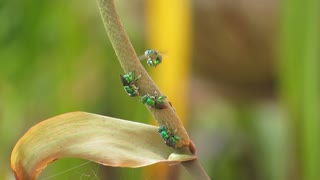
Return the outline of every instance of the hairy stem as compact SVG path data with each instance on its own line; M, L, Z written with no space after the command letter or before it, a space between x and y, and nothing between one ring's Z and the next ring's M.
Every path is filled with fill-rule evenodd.
M159 95L163 95L162 94L157 86L153 81L140 62L138 57L131 43L127 34L122 25L119 17L115 9L114 0L98 0L99 4L100 11L103 21L106 30L113 47L123 70L127 73L132 71L137 75L141 75L141 77L136 84L139 88L140 95L148 94L152 94L156 91ZM166 102L166 106L169 107L161 110L147 107L159 124L167 126L171 131L175 131L177 135L181 137L181 138L176 145L176 148L184 148L191 152L195 154L196 150L194 144L190 140L188 135L184 127L179 118L176 114L173 108ZM210 179L209 177L200 164L197 159L191 161L183 162L182 164L192 176L196 179Z
M181 162L184 167L190 174L193 178L193 179L206 180L210 180L210 178L205 171L199 162L198 159L196 159L192 160L183 162Z
M157 93L158 95L162 95L161 91L153 81L142 65L134 49L115 9L114 0L98 0L99 4L100 11L103 21L106 30L113 47L117 56L121 66L126 73L133 71L137 76L141 74L141 78L135 83L139 88L140 95L151 94ZM176 132L176 134L182 138L177 142L176 147L179 148L186 146L188 147L190 143L189 137L182 123L172 107L166 102L167 109L161 109L161 110L153 108L147 107L153 116L160 125L164 125L168 127L172 132Z

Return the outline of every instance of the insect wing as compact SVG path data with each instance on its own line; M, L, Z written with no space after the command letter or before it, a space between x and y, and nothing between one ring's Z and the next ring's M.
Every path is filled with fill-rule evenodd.
M131 84L125 79L127 78L122 77L124 76L120 74L120 78L123 85L124 86L128 86Z

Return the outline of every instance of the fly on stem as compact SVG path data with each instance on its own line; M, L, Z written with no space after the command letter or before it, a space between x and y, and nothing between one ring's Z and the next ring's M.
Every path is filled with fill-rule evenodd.
M149 49L144 52L144 55L140 56L139 59L141 60L145 60L145 59L147 60L147 64L151 67L155 67L161 63L162 61L162 53L160 53L157 51L153 49Z

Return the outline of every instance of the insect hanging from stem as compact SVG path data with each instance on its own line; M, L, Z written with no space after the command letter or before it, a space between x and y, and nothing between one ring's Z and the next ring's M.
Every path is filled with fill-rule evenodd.
M138 89L139 88L134 85L134 84L136 81L140 79L141 75L139 75L139 76L135 78L134 72L129 72L128 74L122 75L120 73L120 78L121 80L125 90L130 97L134 97L139 95Z
M162 138L167 145L174 148L177 142L177 141L181 139L179 136L175 135L165 126L161 125L158 130L159 133Z
M154 95L151 95L147 94L143 96L142 97L141 99L142 103L146 104L151 107L153 107L159 109L164 109L166 108L165 101L165 100L167 97L163 95L160 96L159 97L155 91Z

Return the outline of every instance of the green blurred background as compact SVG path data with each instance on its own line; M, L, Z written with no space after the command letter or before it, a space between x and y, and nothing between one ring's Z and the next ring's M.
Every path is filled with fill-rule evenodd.
M120 16L137 53L143 54L144 49L158 47L166 54L163 67L170 66L179 74L168 77L163 74L155 75L163 92L179 89L180 83L187 81L187 94L183 101L186 106L179 109L179 102L172 101L187 127L192 139L197 146L200 161L212 178L226 180L247 180L320 179L320 175L317 171L320 166L320 126L319 103L320 97L319 18L320 4L315 0L300 1L296 0L273 1L261 0L237 1L182 1L178 1L181 9L170 5L171 1L125 1L115 0ZM33 125L43 120L62 113L79 110L147 123L154 123L146 109L138 99L128 98L119 81L119 75L122 71L103 27L96 1L81 0L75 1L12 0L0 2L0 175L0 179L13 179L10 169L9 161L12 148L19 138ZM185 171L176 167L165 169L157 166L135 169L105 167L83 160L69 158L56 161L48 166L38 179L160 179L160 174L167 174L168 179L174 179L176 173L181 174L183 180L189 178ZM191 16L183 19L188 22L174 31L185 32L190 41L182 41L169 37L165 42L179 46L185 46L188 42L187 58L181 60L182 64L173 66L170 57L174 56L173 50L160 45L154 45L159 38L157 34L150 30L158 27L159 31L170 30L170 25L158 23L166 20L166 8L178 12L188 9ZM172 99L181 95L180 90L171 94ZM165 86L168 79L173 79L175 83ZM188 74L183 77L178 76L181 71Z

